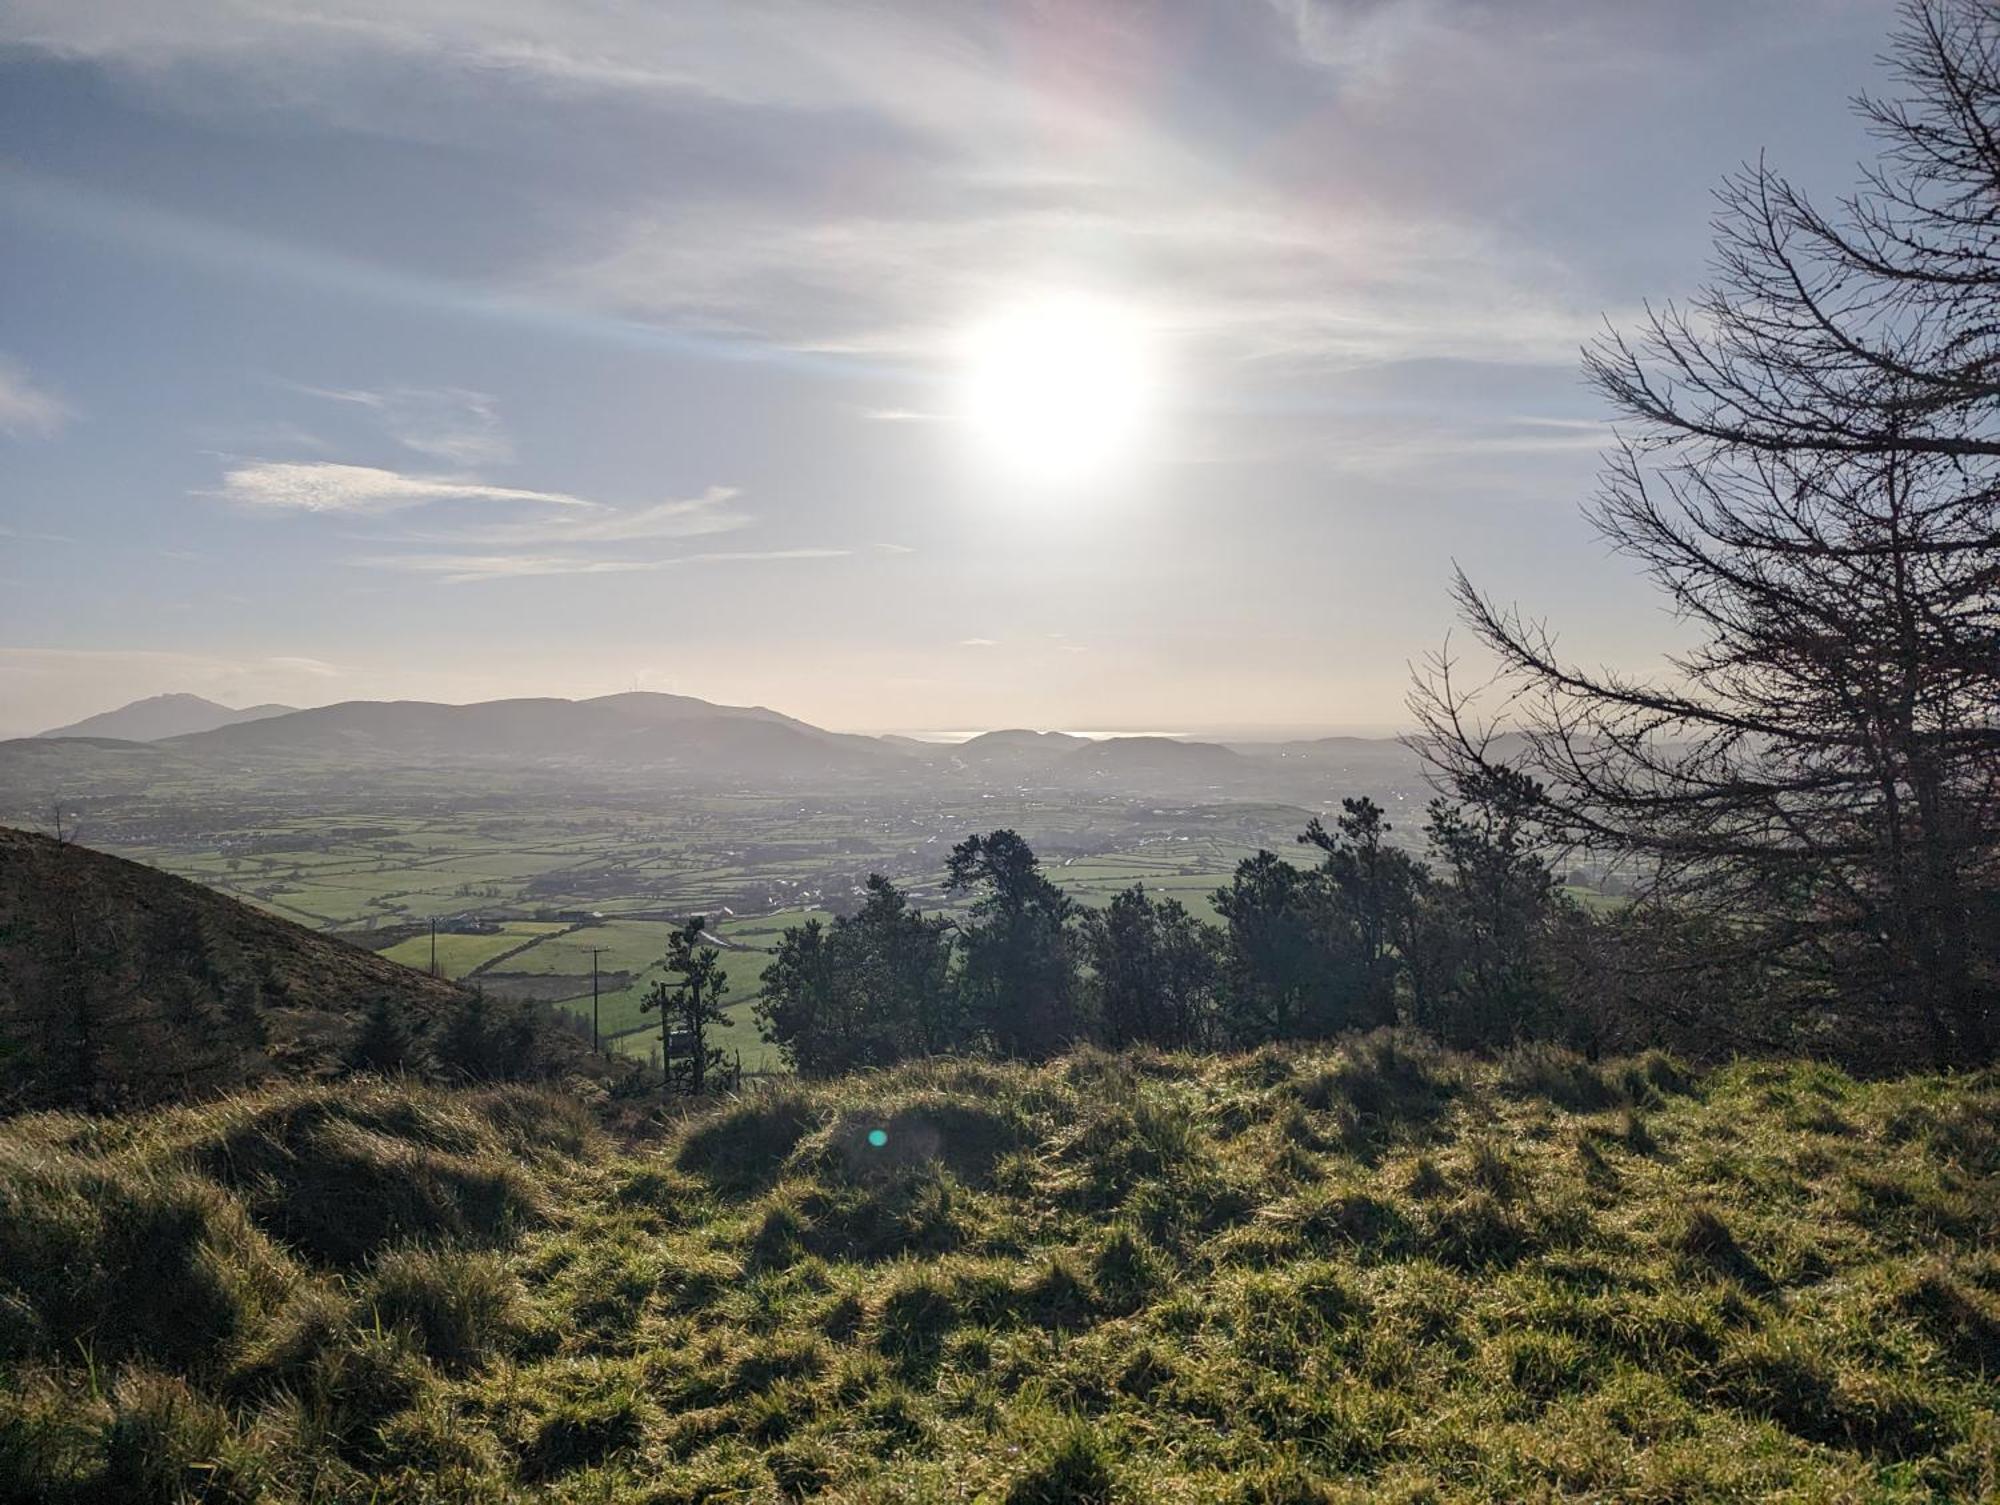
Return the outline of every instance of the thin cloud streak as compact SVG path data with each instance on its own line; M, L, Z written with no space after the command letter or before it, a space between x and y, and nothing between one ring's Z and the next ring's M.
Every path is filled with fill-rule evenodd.
M232 504L252 510L283 512L380 514L437 502L475 501L527 503L569 508L595 508L598 504L564 493L502 487L479 482L410 475L382 468L330 462L254 462L226 472L218 496Z
M452 466L469 467L508 464L515 458L514 446L498 415L497 400L489 394L461 388L396 387L381 389L333 389L298 383L286 383L292 390L327 401L359 407L373 414L400 445L426 457Z
M601 559L570 555L395 555L364 557L351 562L364 567L435 576L448 585L534 577L656 572L694 565L847 558L854 552L844 548L792 548L771 550L711 551L653 559Z

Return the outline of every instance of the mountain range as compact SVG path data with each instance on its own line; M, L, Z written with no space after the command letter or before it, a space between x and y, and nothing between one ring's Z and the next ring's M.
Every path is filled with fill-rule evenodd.
M1184 799L1249 798L1321 802L1333 794L1412 788L1421 782L1416 757L1398 740L1342 737L1274 743L1221 743L1151 735L1086 738L1060 732L1005 728L952 744L831 732L765 707L722 705L683 695L631 692L586 699L518 698L458 705L418 701L351 701L305 710L266 706L237 712L193 696L158 696L34 738L0 743L0 793L37 794L48 788L181 775L361 776L390 770L475 771L535 770L658 787L865 787L896 792L981 788L1028 789Z

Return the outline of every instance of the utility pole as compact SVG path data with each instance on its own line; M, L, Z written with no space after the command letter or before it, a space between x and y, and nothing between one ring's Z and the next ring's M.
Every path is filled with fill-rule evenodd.
M437 921L434 915L430 920L430 974L434 977L438 977L437 940Z
M594 1053L601 1051L601 1035L599 1015L599 970L598 957L605 947L591 947L590 952L592 967L592 1036Z

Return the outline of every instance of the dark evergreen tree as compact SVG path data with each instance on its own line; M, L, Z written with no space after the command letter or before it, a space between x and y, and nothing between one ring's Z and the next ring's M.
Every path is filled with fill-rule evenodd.
M962 1039L950 974L951 943L948 922L911 908L905 894L882 875L870 875L862 908L823 927L817 920L787 930L762 978L763 994L755 1008L765 1038L779 1045L796 1069L807 1075L826 1075L954 1048Z
M412 1070L420 1064L416 1040L400 1007L388 999L377 997L368 1004L356 1033L341 1055L346 1069L388 1074Z
M1228 887L1217 890L1212 900L1226 927L1224 947L1225 1009L1230 1036L1240 1044L1333 1034L1341 1025L1340 984L1328 943L1329 912L1324 885L1316 873L1303 870L1266 850L1240 862Z
M1005 829L970 837L953 848L948 861L948 892L978 892L969 923L962 927L960 989L968 1023L1004 1054L1034 1059L1051 1055L1084 1036L1073 901L1042 873L1030 846L1017 833Z
M1415 910L1426 887L1426 872L1407 854L1388 845L1385 839L1391 829L1378 805L1366 797L1343 799L1333 833L1315 816L1299 840L1326 854L1321 870L1335 916L1334 942L1344 953L1338 963L1350 995L1343 1011L1351 1024L1365 1029L1395 1023L1398 1015L1398 980L1414 937Z
M816 918L786 929L761 977L762 993L753 1008L764 1040L777 1045L794 1070L805 1076L833 1075L848 1068L854 1062L853 1032L846 1008L852 990L832 945L830 929Z
M1104 911L1086 913L1082 929L1093 976L1098 1026L1103 1042L1117 1049L1138 1043L1185 1049L1206 1043L1213 1029L1221 941L1214 928L1200 924L1176 899L1152 900L1140 884L1115 896Z
M1552 1035L1558 1028L1549 940L1558 908L1556 882L1550 864L1534 844L1530 819L1542 796L1534 781L1501 766L1461 778L1456 801L1434 800L1429 807L1429 851L1442 882L1428 886L1424 912L1413 932L1413 944L1430 979L1415 1021L1450 1044L1467 1047L1495 1047L1526 1037Z

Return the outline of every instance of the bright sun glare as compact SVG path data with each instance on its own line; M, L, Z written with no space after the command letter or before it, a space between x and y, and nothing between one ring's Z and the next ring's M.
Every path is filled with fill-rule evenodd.
M1095 478L1135 451L1157 391L1156 358L1145 331L1127 311L1096 299L1063 295L1024 303L999 313L975 329L968 340L964 413L982 440L1012 470L1043 481L1064 482Z

